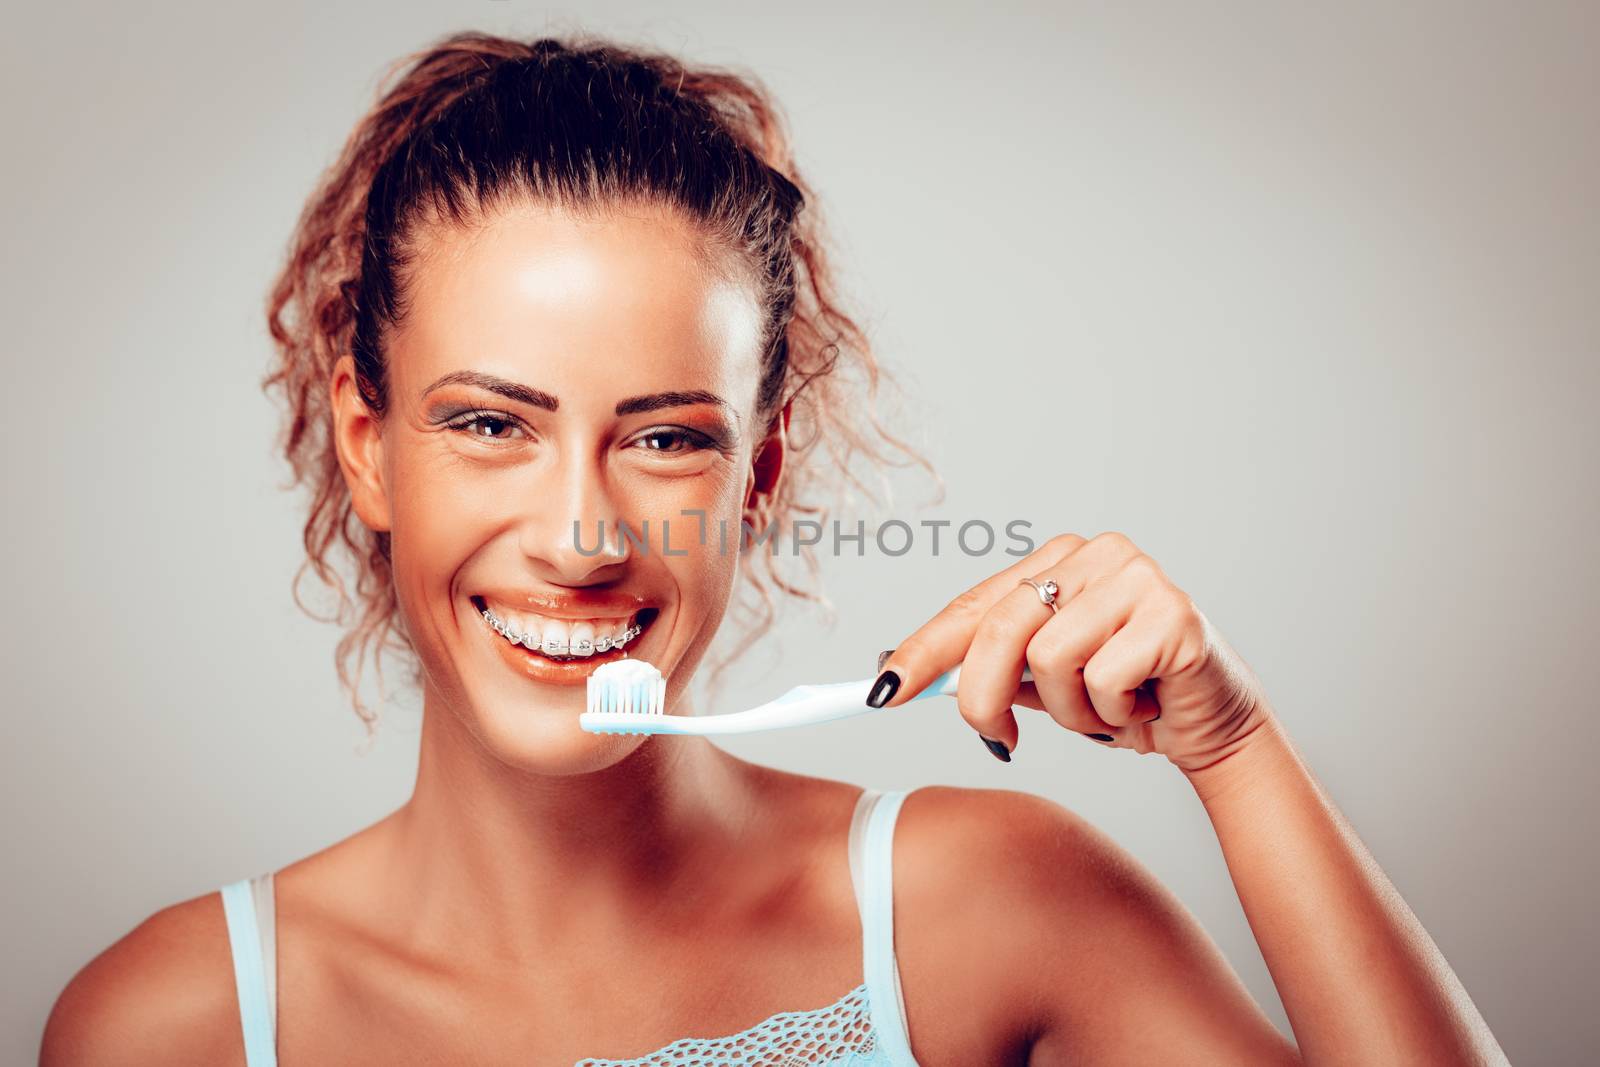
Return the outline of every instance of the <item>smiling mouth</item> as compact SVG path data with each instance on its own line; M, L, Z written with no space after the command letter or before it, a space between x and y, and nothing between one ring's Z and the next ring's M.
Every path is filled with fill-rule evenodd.
M497 613L479 596L472 596L470 600L479 616L494 633L530 655L556 663L575 663L592 660L626 658L626 648L636 640L660 613L658 607L641 608L626 620L609 619L570 620L506 610Z

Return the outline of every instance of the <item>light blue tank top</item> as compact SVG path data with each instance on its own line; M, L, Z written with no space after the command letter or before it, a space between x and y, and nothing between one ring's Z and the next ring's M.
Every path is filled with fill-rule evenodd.
M863 983L823 1008L777 1013L746 1030L729 1036L683 1038L644 1056L623 1060L586 1057L573 1067L667 1067L684 1064L754 1067L793 1063L816 1067L918 1067L911 1053L901 985L893 944L892 845L895 821L907 791L865 790L858 799L850 827L848 848L851 876L863 928ZM229 884L220 890L226 915L248 1067L276 1067L276 941L272 873Z

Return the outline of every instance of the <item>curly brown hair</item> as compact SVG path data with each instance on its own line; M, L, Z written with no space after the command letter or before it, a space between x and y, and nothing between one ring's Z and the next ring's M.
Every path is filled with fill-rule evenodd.
M445 219L460 226L482 221L516 197L592 212L624 198L674 207L719 248L739 253L761 283L767 324L757 416L768 426L792 403L788 460L768 518L777 536L800 516L825 516L830 509L809 499L825 485L879 498L852 470L855 458L934 471L916 451L884 429L874 410L880 386L888 381L862 329L841 307L829 268L824 227L809 187L795 168L781 111L758 77L721 68L688 66L671 56L582 33L527 41L462 31L396 61L380 80L375 105L359 122L305 204L268 302L268 324L276 352L262 389L281 392L286 411L279 446L312 499L303 537L307 555L291 582L294 599L311 616L347 627L335 653L339 676L371 738L379 716L360 700L361 667L370 650L382 692L382 651L410 656L413 682L421 684L421 672L400 614L392 580L388 534L370 530L355 516L333 443L328 384L337 359L353 355L361 394L377 418L387 409L384 339L406 312L406 269L415 262L425 227ZM733 605L751 619L741 651L770 628L775 613L771 588L832 610L822 593L781 574L776 553L756 553L763 566L743 568L757 603ZM332 616L317 615L300 597L308 570L338 596ZM330 558L347 553L355 565L354 596ZM813 584L819 565L807 546L798 553Z

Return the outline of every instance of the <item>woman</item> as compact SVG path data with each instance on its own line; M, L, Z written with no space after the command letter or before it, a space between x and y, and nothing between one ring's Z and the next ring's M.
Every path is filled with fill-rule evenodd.
M820 230L771 102L753 81L592 40L523 42L463 33L409 59L307 206L269 312L281 359L269 380L289 398L288 457L313 490L307 563L331 583L330 548L347 546L360 567L340 669L354 696L366 649L413 650L425 707L415 794L387 819L282 870L162 910L86 966L61 995L45 1034L42 1063L363 1063L646 1064L1479 1063L1504 1058L1446 962L1297 758L1256 678L1152 560L1121 534L1060 535L969 591L888 654L869 702L894 707L961 662L960 713L999 759L1011 758L1020 704L1102 744L1164 754L1205 804L1294 1028L1298 1049L1277 1033L1193 918L1127 854L1059 805L1022 792L931 787L889 794L746 764L701 738L591 735L576 724L595 664L633 655L664 671L670 713L693 714L686 690L743 579L801 591L710 538L589 540L590 524L659 530L662 520L757 531L792 520L811 480L897 446L867 413L879 373L866 340L832 295Z

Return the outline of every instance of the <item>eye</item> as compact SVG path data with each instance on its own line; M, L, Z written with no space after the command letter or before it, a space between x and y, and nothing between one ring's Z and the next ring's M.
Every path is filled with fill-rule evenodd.
M503 435L502 431L520 429L512 417L504 413L482 410L463 412L445 424L451 429L479 439L494 441L510 441L516 438Z
M641 445L647 451L670 455L682 454L714 447L715 443L709 436L681 427L664 427L648 431L635 440L635 444Z

